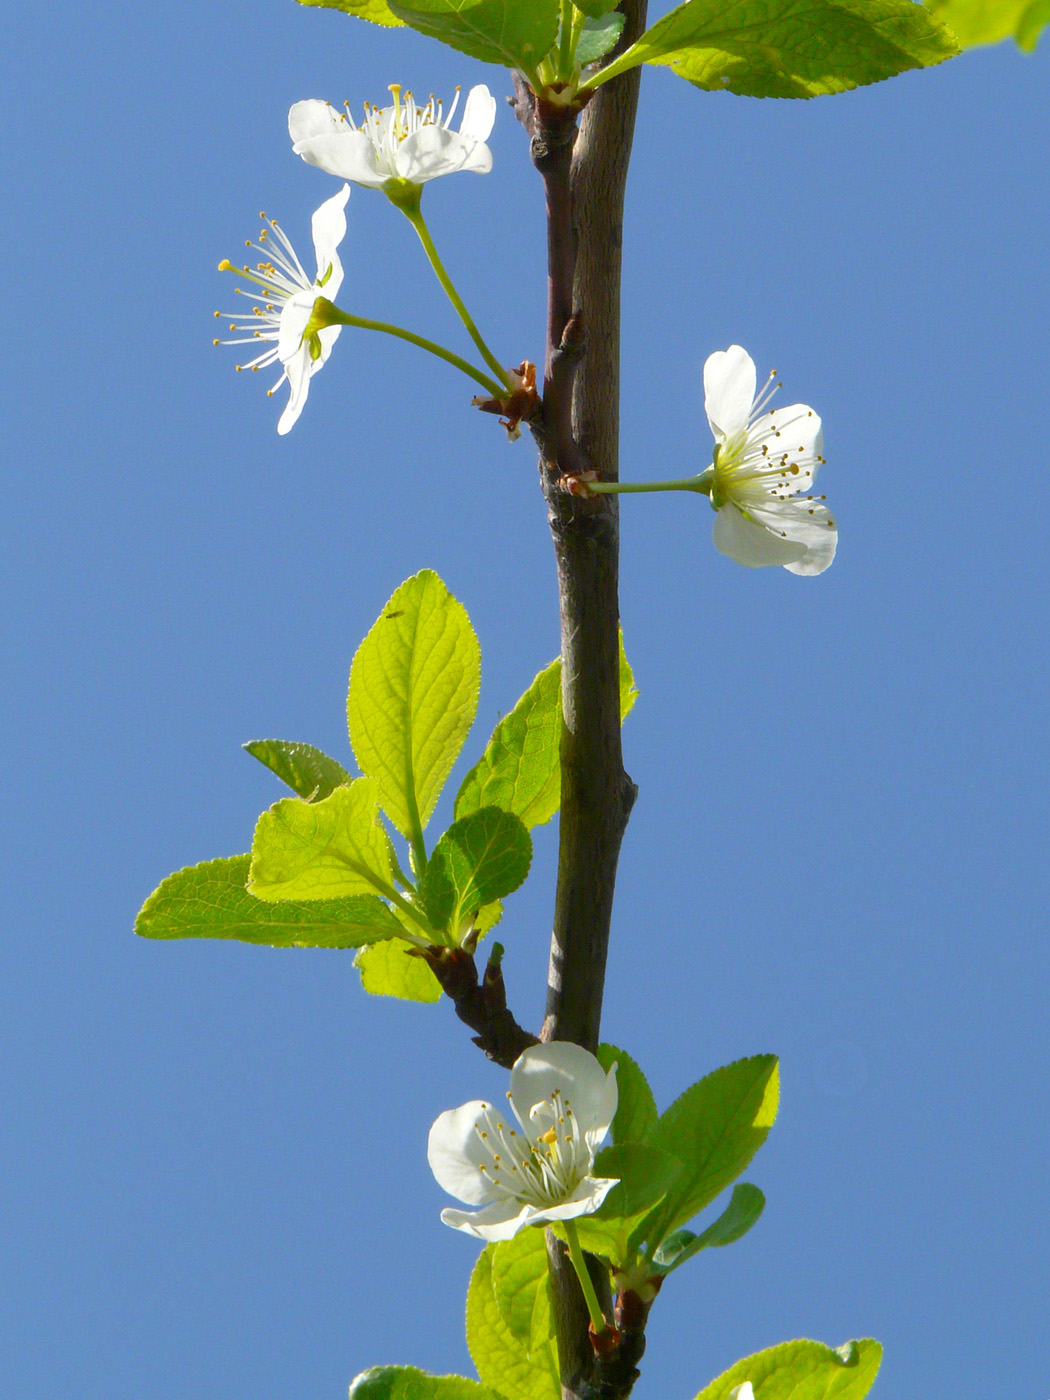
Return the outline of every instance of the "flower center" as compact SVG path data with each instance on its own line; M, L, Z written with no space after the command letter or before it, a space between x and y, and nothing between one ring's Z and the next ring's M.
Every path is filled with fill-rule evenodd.
M397 178L396 159L398 148L410 136L427 126L448 128L458 105L460 91L458 87L446 117L442 103L432 95L425 106L417 105L411 91L402 92L401 84L393 84L388 88L394 99L393 106L379 109L368 102L364 103L365 115L360 127L355 123L346 102L346 119L354 130L360 130L368 137L373 147L380 172Z
M593 1165L589 1149L568 1100L556 1090L530 1110L530 1121L538 1131L534 1137L508 1127L488 1104L475 1125L475 1131L487 1159L479 1164L479 1169L503 1198L542 1208L566 1200Z

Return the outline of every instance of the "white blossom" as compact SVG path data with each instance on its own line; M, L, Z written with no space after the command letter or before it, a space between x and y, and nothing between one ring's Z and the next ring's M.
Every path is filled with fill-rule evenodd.
M727 1400L754 1400L754 1394L752 1384L749 1380L733 1388L729 1393Z
M316 210L311 220L317 272L312 279L306 273L289 239L274 219L267 220L269 227L259 234L259 244L248 244L264 258L253 267L236 267L224 261L219 268L235 272L251 285L247 288L237 287L236 291L256 302L248 321L232 324L229 329L250 334L213 343L266 345L257 356L236 369L261 370L279 361L283 373L267 392L270 396L287 381L291 392L278 424L278 434L286 434L297 420L307 399L311 377L324 365L342 328L337 325L324 328L304 340L304 333L318 296L334 299L344 278L337 249L346 232L345 208L350 188L348 184ZM238 317L244 312L214 313Z
M424 107L417 105L410 91L403 94L399 85L391 85L394 103L382 109L365 103L365 115L359 127L347 110L343 114L324 101L313 99L295 103L289 111L288 126L295 154L326 172L371 188L382 188L392 181L420 185L439 176L464 170L486 173L492 168L492 154L486 142L495 120L496 102L485 85L477 85L468 93L458 132L450 128L459 100L458 88L448 115L433 95Z
M440 1115L429 1132L428 1161L440 1186L469 1205L483 1207L475 1212L446 1208L441 1215L442 1222L486 1241L508 1240L526 1226L547 1221L566 1220L596 1211L617 1180L591 1177L596 1150L608 1131L617 1106L616 1066L606 1072L595 1057L574 1043L555 1042L528 1047L513 1065L507 1097L513 1118L485 1101L475 1100Z
M819 464L823 465L821 419L804 403L766 411L766 406L779 386L771 381L757 394L754 360L739 345L710 355L704 366L705 408L716 443L711 474L710 502L717 513L713 531L716 549L743 565L753 567L778 564L797 574L816 575L832 564L837 544L837 527L821 496L812 494Z

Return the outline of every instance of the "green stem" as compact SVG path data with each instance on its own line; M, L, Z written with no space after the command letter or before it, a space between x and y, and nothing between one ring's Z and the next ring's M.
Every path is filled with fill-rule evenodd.
M330 325L345 325L391 335L421 348L452 365L486 389L491 396L502 399L507 389L502 382L497 383L478 368L446 348L399 326L355 316L343 311L325 298L321 297L315 302L313 314L304 332L304 338Z
M587 494L620 494L683 490L710 495L712 479L705 474L691 478L670 480L648 483L605 482L604 481L585 482Z
M570 1257L578 1278L586 1301L592 1327L596 1336L600 1335L608 1329L608 1324L602 1312L592 1280L580 1244L575 1220L571 1219L562 1222L565 1229Z
M394 198L388 190L388 196L405 215L414 228L441 285L486 363L496 376L502 388L498 390L496 396L502 397L505 392L514 389L507 373L489 348L481 335L454 285L439 256L420 208L421 187L412 186L413 193L399 194Z
M573 73L576 35L574 20L574 7L571 0L562 0L561 9L559 59L558 63L560 79L565 82L570 81Z

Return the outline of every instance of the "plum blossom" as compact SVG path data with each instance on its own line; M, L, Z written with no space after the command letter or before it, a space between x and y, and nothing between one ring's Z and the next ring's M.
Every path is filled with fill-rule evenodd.
M823 465L821 419L803 403L766 411L766 406L779 386L771 381L756 394L756 364L742 347L735 345L709 356L704 367L705 409L716 443L712 469L703 475L710 481L710 503L717 513L714 528L715 547L744 566L781 565L797 575L818 575L832 563L837 545L837 527L821 496L811 495L819 464Z
M432 96L425 106L417 105L411 93L394 84L389 88L395 99L392 105L381 109L366 102L364 117L359 127L347 111L343 114L324 101L314 99L296 102L289 111L288 125L294 151L305 161L343 179L377 189L404 183L420 186L433 178L463 170L487 173L492 167L492 154L486 142L495 121L496 102L485 85L476 85L468 94L458 132L450 129L459 99L459 89L446 117L442 104Z
M287 381L291 392L278 424L278 434L287 434L298 419L307 398L311 377L324 365L342 328L338 325L326 327L303 340L317 297L335 298L344 276L337 249L346 232L345 208L350 186L346 185L316 210L311 222L318 273L310 279L288 238L274 219L267 220L270 229L261 231L258 244L247 244L264 258L254 267L235 267L224 259L219 269L232 271L253 285L248 289L235 289L255 302L250 320L230 325L232 331L250 332L238 338L213 343L267 345L255 358L236 369L261 370L279 361L282 371L280 379L267 391L270 396ZM244 312L218 313L214 315L241 316Z
M754 1394L752 1384L749 1380L733 1388L729 1393L728 1400L754 1400Z
M596 1150L608 1131L617 1107L616 1065L606 1073L597 1059L583 1048L566 1041L529 1046L513 1065L507 1097L518 1127L511 1126L508 1116L485 1101L475 1100L441 1114L429 1132L428 1161L438 1182L446 1191L480 1210L472 1212L447 1207L440 1215L443 1223L487 1241L508 1240L526 1226L548 1221L568 1220L596 1211L617 1180L591 1176Z

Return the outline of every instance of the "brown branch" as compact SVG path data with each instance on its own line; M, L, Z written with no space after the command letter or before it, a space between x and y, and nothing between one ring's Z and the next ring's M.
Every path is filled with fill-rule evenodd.
M472 1040L491 1059L509 1070L525 1048L538 1043L538 1038L520 1026L507 1007L505 986L501 969L502 945L494 943L484 975L480 980L474 956L463 949L437 948L419 950L418 954L427 962L445 993L453 1002L457 1017L477 1033Z
M559 478L592 468L605 481L618 477L620 283L624 194L639 87L637 69L600 88L583 113L578 135L575 116L532 99L518 82L515 110L530 134L530 153L544 180L548 219L548 318L542 425L535 426L557 567L562 645L561 805L558 873L543 1040L571 1040L593 1051L598 1043L615 880L620 846L637 790L623 769L619 690L618 513L615 496L577 497L558 489ZM624 1400L636 1376L644 1335L624 1336L613 1354L598 1358L588 1333L588 1315L579 1285L554 1239L547 1238L564 1400ZM626 22L618 51L633 42L645 27L646 0L621 0Z

